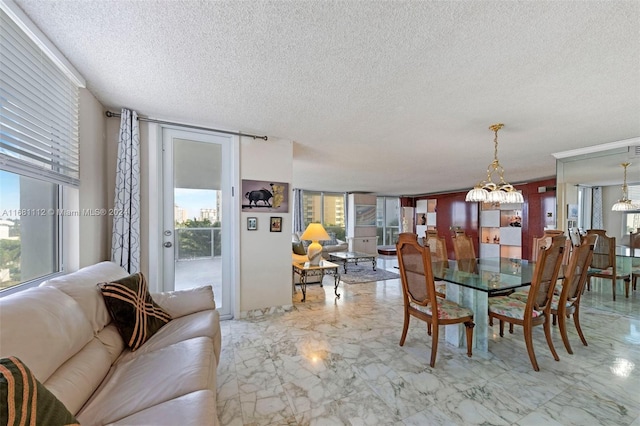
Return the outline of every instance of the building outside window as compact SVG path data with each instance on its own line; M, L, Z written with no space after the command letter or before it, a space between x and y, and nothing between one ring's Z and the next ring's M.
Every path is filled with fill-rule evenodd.
M321 223L327 232L331 232L335 233L337 239L346 240L346 213L345 209L346 203L346 195L343 193L318 192L311 191L303 191L303 209L304 227L306 228L309 223L316 222Z
M378 244L383 245L395 245L397 241L400 230L400 199L397 197L377 197L377 209L376 213L377 221L377 226Z

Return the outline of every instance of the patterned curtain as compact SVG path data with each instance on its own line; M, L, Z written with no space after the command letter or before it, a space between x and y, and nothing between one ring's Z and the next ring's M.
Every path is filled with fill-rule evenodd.
M303 190L299 189L293 189L293 232L303 232L304 230L303 203Z
M592 229L604 229L603 220L603 210L602 187L594 187L592 191L593 191L593 199L592 212L593 210L592 219Z
M111 260L128 270L132 274L139 271L140 257L140 198L139 131L137 113L126 109L122 109L118 149L114 211L122 214L114 214L113 219L112 251Z

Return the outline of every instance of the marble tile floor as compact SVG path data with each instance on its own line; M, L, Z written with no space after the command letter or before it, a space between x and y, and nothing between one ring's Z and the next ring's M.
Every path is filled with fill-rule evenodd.
M553 340L561 361L554 361L547 347L542 327L535 327L534 344L541 371L536 372L531 368L520 328L500 339L497 323L492 329L488 353L476 352L468 359L464 349L451 346L441 338L435 368L429 366L431 344L423 322L412 319L404 348L399 346L403 319L400 280L394 279L362 284L340 284L341 299L334 298L332 285L307 287L307 302L301 304L298 291L291 311L255 318L222 322L222 352L217 374L218 414L222 425L599 425L640 425L640 289L627 298L611 301L611 285L594 282L592 289L583 296L582 325L589 347L582 345L572 325L568 328L574 355L565 352L557 327L553 328ZM393 270L395 258L380 256L377 267Z

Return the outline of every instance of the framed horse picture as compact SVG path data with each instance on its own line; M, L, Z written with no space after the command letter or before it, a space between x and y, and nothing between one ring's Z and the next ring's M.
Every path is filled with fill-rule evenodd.
M273 213L278 212L285 213L289 211L289 198L288 183L268 181L246 180L242 180L242 192L241 203L242 211L247 212L268 212Z

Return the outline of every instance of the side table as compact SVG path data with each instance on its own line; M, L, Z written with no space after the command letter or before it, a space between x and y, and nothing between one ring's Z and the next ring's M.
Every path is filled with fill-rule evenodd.
M292 276L299 275L300 279L300 284L303 295L301 302L305 302L306 298L306 292L307 278L311 276L319 276L323 277L325 274L333 276L335 285L334 291L337 298L341 297L337 290L340 280L339 265L325 260L322 260L318 266L311 266L309 262L301 263L292 262ZM319 284L322 286L322 279Z

